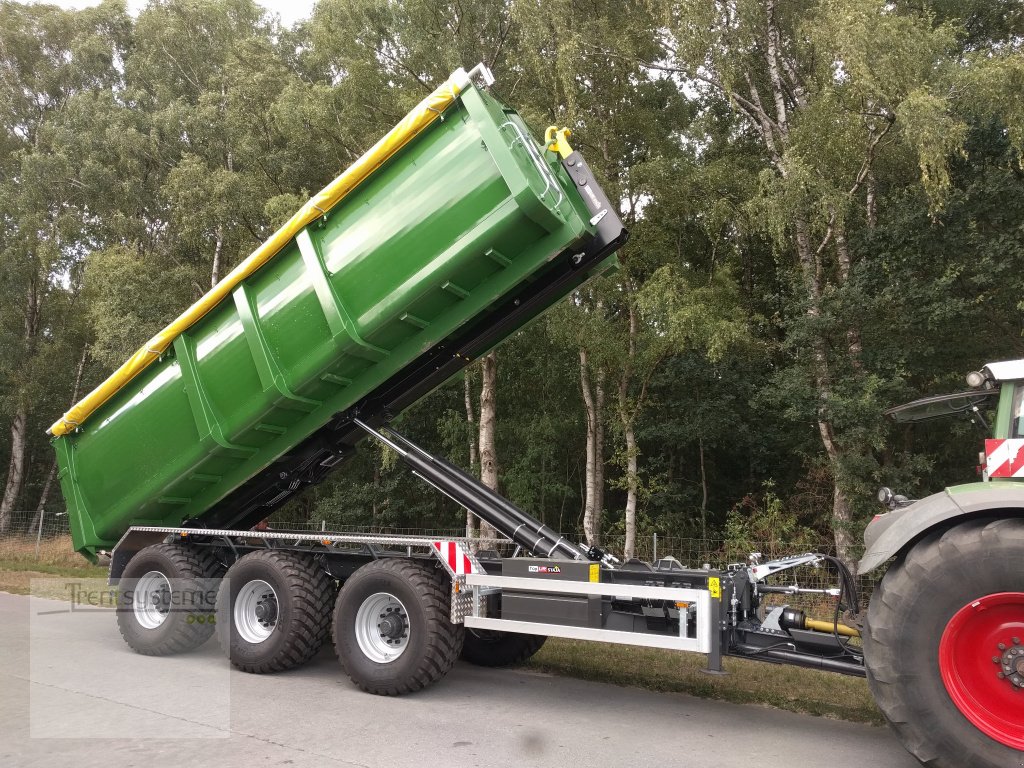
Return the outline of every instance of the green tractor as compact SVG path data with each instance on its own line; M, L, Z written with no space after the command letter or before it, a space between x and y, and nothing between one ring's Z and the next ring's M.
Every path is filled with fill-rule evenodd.
M864 629L864 651L869 684L879 707L912 753L925 764L947 766L1024 766L1024 360L992 363L968 376L969 391L920 399L886 412L899 423L913 423L958 414L969 416L990 434L981 453L980 481L951 487L916 501L882 488L878 499L890 510L876 517L865 532L866 551L858 569L862 574L892 561L870 604ZM993 424L985 417L994 411Z

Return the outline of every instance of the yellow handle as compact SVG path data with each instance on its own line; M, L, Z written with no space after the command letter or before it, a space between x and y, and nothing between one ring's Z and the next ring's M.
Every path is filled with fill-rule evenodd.
M545 133L545 146L547 150L558 153L564 159L571 155L573 151L566 138L572 133L568 128L564 128L559 129L555 126L549 126Z

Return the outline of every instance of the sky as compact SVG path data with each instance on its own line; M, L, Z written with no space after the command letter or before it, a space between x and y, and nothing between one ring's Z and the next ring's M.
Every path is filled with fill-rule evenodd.
M311 13L316 0L255 0L261 5L280 16L281 20L286 26L290 26L298 20L308 17ZM95 6L99 4L100 0L45 0L46 3L69 9L76 9ZM130 13L135 15L147 4L147 0L127 0L127 6Z

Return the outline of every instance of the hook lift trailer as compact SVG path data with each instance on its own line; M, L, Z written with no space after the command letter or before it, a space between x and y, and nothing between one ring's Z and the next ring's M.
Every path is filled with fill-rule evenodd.
M891 413L907 422L949 412L981 413L989 397L1000 396L983 482L952 487L914 503L885 489L879 499L890 508L867 528L860 574L891 563L865 614L853 574L836 558L814 552L762 563L760 556L723 568L687 567L673 559L620 562L604 550L571 542L458 468L421 448L389 426L390 420L597 274L610 270L628 234L581 154L570 147L567 130L550 128L540 144L520 117L490 94L493 77L483 65L458 71L231 273L51 427L75 548L90 559L109 553L111 583L118 586L117 624L127 644L141 654L164 655L195 649L214 634L235 667L254 674L301 666L330 639L353 683L369 693L395 695L419 690L443 678L458 658L492 667L523 662L550 636L705 653L708 673L722 673L725 655L866 677L879 706L913 755L935 768L1006 768L1024 757L1024 518L1024 361L992 364L971 377L972 393L922 400ZM473 540L359 533L269 530L261 521L345 460L366 437L386 445L422 480L490 524L515 547L507 558ZM785 605L767 609L766 597L806 593L831 602L831 615L815 619ZM835 587L811 590L777 579L807 565L835 570Z

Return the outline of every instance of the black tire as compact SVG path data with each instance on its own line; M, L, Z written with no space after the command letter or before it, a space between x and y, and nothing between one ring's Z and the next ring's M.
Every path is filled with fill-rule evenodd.
M916 544L889 569L870 601L863 638L869 686L880 709L909 752L923 764L937 768L1002 768L1024 765L1024 753L987 736L962 713L949 694L940 669L939 654L940 641L953 616L977 599L1004 592L1021 592L1024 581L1020 564L1024 550L1024 519L986 519L967 522L930 535ZM1010 686L1010 681L997 679L994 664L991 683ZM996 653L996 649L978 648L979 654ZM1024 708L1024 689L1016 692Z
M474 665L486 667L503 667L520 665L539 651L546 641L546 636L474 629L466 629L461 658Z
M390 558L372 562L358 569L345 583L338 596L333 620L333 641L343 668L353 682L364 691L380 695L399 695L420 690L442 678L453 666L462 648L464 626L450 622L450 581L437 575L436 569L401 558ZM356 624L360 609L364 604L371 605L378 595L388 595L400 603L398 625L404 625L406 634L393 640L405 643L398 656L390 661L379 661L367 655L357 638Z
M119 631L127 644L138 653L153 656L164 656L193 650L206 642L214 632L216 581L220 566L208 550L183 544L163 544L148 546L135 554L128 563L119 579L119 597L116 617ZM135 602L143 599L138 589L153 583L152 573L162 574L170 590L165 592L163 618L157 626L153 626L152 615Z
M217 598L217 634L219 643L233 665L242 671L259 674L286 670L300 666L315 655L328 637L332 606L336 588L334 580L308 556L281 550L261 550L244 555L229 568ZM235 620L235 610L239 594L258 581L270 586L276 599L269 601L277 607L267 619L265 627L269 634L261 641L250 641L240 632Z

